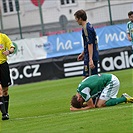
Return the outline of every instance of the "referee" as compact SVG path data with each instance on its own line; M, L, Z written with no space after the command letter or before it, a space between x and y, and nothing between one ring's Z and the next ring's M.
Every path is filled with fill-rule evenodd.
M11 81L10 76L9 66L7 62L7 57L8 55L13 53L15 48L12 43L12 42L8 36L6 34L0 33L0 109L2 113L2 120L8 120L9 118L8 109L9 101L8 86L11 85Z

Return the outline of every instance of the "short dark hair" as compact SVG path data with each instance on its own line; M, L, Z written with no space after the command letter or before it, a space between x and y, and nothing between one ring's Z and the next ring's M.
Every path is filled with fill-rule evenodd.
M87 19L87 16L85 11L81 9L82 10L79 10L74 13L74 17L75 15L79 20L80 18L84 21L88 20Z
M74 95L71 100L71 105L76 108L81 108L81 104L80 103L77 99L78 97L75 95Z
M131 16L133 13L133 11L129 11L131 12L128 12L128 16Z

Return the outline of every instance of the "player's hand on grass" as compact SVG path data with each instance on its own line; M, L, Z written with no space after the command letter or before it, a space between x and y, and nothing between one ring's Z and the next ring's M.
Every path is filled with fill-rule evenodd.
M77 111L78 109L72 106L70 107L70 111Z

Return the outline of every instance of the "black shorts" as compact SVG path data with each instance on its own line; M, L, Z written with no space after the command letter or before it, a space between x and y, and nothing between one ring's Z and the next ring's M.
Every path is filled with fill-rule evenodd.
M0 64L0 83L2 86L3 87L9 87L7 86L11 85L11 80L10 75L9 66L7 62L6 62L2 64Z

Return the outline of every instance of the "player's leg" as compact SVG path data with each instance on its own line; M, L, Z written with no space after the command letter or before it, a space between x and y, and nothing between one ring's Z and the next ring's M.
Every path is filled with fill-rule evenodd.
M83 79L84 79L89 76L89 71L88 64L84 64L83 73Z
M2 120L5 120L10 118L6 117L7 113L6 114L5 103L3 97L3 92L1 84L0 85L0 108L2 115Z
M113 75L112 74L112 79L109 85L105 87L101 94L100 99L99 97L100 101L99 99L98 104L97 106L99 107L106 106L113 106L127 101L128 100L124 97L117 98L117 96L119 89L120 83L117 77Z
M8 118L6 119L9 119L8 110L9 102L8 87L11 83L10 75L9 66L7 62L5 62L5 63L1 65L1 82L3 93L3 98L5 106L6 114L7 116L8 114Z
M125 97L122 97L118 98L112 98L108 100L105 104L105 106L113 106L121 103L126 102L126 98Z
M93 61L93 62L95 66L94 70L93 68L92 70L89 66L89 62L84 63L83 76L85 78L92 75L97 74L98 74L98 61Z
M1 83L2 73L1 75L2 68L1 70L2 65L0 65L0 110L2 114L3 115L7 114L6 113L4 101L3 96L3 92Z
M97 107L102 107L109 106L113 106L127 101L125 97L122 97L118 98L112 98L107 101L105 100L101 100L100 98L98 105L97 103Z
M2 73L3 77L2 76L2 81L3 95L4 100L5 104L6 112L8 113L9 100L8 87L10 84L11 86L11 82L10 75L9 66L7 62L3 64L3 68L1 69L3 69Z
M124 97L117 98L117 96L119 89L120 83L117 77L113 75L112 76L112 82L111 80L112 84L111 82L110 87L112 86L112 90L110 94L110 99L106 101L105 106L113 106L127 101L128 100Z
M5 104L6 113L8 113L9 100L8 89L8 87L4 87L3 90L3 97Z

